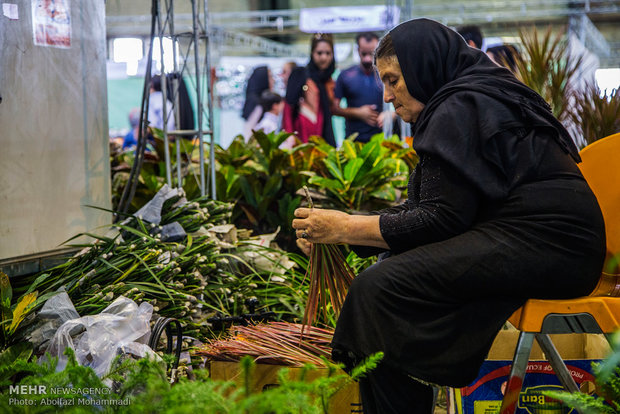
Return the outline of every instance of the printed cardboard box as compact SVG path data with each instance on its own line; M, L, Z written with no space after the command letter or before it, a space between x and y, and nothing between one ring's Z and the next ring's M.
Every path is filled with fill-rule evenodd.
M358 384L354 382L339 390L330 401L328 412L331 414L337 414L362 413L362 408ZM252 382L251 386L252 392L260 392L271 387L278 385L277 372L285 366L265 364L256 364L255 370L252 376ZM242 380L241 371L238 363L215 361L210 362L210 375L213 380L233 380L240 384ZM327 369L322 368L318 368L307 373L306 378L310 381L326 374ZM301 372L301 368L292 367L288 367L291 379L298 379Z
M449 390L449 405L448 412L452 414L491 414L499 412L509 374L519 332L515 330L506 330L500 332L496 338L487 359L483 364L477 378L467 387ZM563 390L560 382L538 346L535 342L527 368L522 390L517 405L517 414L577 413L542 395L542 390ZM569 334L571 335L551 335L552 339L575 381L582 391L590 392L594 391L594 379L590 364L605 357L609 349L605 338L601 335Z

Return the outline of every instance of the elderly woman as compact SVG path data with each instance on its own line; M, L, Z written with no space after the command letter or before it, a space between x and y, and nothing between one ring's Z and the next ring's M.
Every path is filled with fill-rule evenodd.
M518 81L507 69L497 66L483 52L469 47L457 33L436 22L420 18L397 26L382 39L375 52L375 62L384 85L384 101L393 103L398 116L413 124L414 146L421 160L409 180L408 199L403 205L366 215L350 215L339 211L299 208L293 223L301 250L308 251L311 243L348 243L362 256L387 251L389 256L359 274L350 288L333 337L333 357L350 367L365 357L381 350L385 355L378 368L360 382L364 413L432 413L432 384L462 387L474 380L496 334L510 315L530 298L568 298L589 294L598 280L605 253L604 223L597 201L577 167L579 156L569 135L540 96Z

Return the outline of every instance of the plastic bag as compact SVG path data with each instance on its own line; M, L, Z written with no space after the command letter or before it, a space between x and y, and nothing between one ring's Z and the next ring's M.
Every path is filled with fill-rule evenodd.
M162 187L150 201L133 215L146 222L157 224L161 223L161 212L164 205L168 200L177 201L182 195L182 190L175 188L170 188L166 183Z
M86 316L67 321L57 330L51 341L47 351L54 357L58 357L57 372L65 368L67 361L64 351L67 346L75 350L75 357L80 365L91 367L100 378L108 372L111 365L116 356L122 353L124 348L131 349L132 354L137 357L152 356L156 355L146 344L150 336L150 324L153 308L149 303L143 302L139 306L131 299L121 296L106 308L98 315Z
M78 318L80 317L67 293L63 290L46 301L36 317L36 327L28 336L28 341L32 343L35 352L47 346L47 342L52 338L60 326L66 321Z

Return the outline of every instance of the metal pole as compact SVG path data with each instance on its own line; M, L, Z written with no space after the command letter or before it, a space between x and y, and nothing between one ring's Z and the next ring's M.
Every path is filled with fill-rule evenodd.
M197 127L198 133L200 160L200 178L201 182L200 186L201 190L201 197L206 194L205 182L204 153L204 149L202 125L202 104L200 84L199 52L198 48L199 42L198 43L199 36L198 32L199 28L198 21L198 15L196 7L196 0L191 0L192 7L193 27L194 51L195 67L197 103L198 123Z
M204 26L206 66L205 68L206 74L208 105L208 124L210 136L210 161L211 195L213 200L217 200L216 189L215 162L214 122L213 121L213 97L211 73L210 40L208 35L209 31L208 1L204 0Z
M168 121L167 100L167 87L166 76L164 68L164 58L163 37L165 29L162 28L161 21L160 4L158 0L157 6L158 10L158 16L157 21L160 47L161 79L161 84L163 119L164 155L165 153L166 179L168 186L172 187L171 170L171 165L168 136L167 125Z
M173 4L174 0L170 0L168 19L170 29L170 33L173 44L173 71L174 75L173 82L173 91L175 91L174 99L175 115L176 124L175 127L177 130L181 130L180 123L179 83L179 80L176 76L181 74L178 71L177 40L174 33L174 9ZM177 187L182 188L181 163L181 147L180 142L183 136L177 135L175 140L176 154Z

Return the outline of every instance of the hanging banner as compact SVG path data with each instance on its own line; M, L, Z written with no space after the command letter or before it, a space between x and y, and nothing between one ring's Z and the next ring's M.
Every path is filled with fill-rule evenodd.
M393 27L399 23L400 15L400 8L396 6L352 6L350 7L339 7L305 8L301 9L300 14L300 31L308 33L338 33L372 31L382 31Z
M33 37L35 45L62 48L71 48L71 25L70 0L33 0L32 5Z

